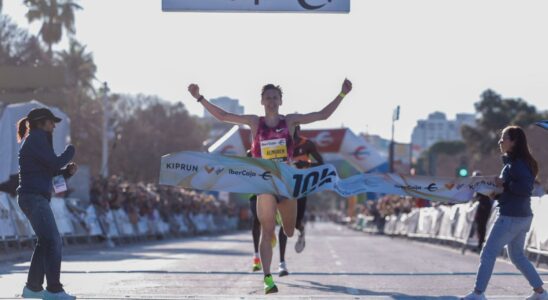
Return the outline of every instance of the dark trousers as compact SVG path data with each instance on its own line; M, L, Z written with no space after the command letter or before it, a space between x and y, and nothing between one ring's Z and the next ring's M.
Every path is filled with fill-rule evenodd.
M300 231L304 230L304 219L306 208L307 201L307 197L304 197L297 199L297 213L296 228Z
M485 240L487 228L487 224L489 220L490 215L490 210L486 210L479 211L479 209L476 215L476 220L478 239L478 250L482 251L480 250L484 247L483 246Z
M47 280L47 290L53 293L64 291L60 282L60 275L62 252L62 241L48 199L41 195L37 194L21 194L18 198L18 202L19 206L28 219L37 237L37 243L33 253L26 285L30 290L39 291L43 289L44 275Z
M493 204L489 198L483 195L479 195L478 202L479 202L477 211L476 212L475 219L477 227L478 240L478 250L481 251L484 243L487 229L487 225L490 218L491 209Z

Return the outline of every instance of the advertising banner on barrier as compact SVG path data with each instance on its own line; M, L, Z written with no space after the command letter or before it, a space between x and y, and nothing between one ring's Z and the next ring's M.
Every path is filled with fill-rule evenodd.
M0 238L16 236L16 230L13 222L11 218L11 212L9 200L7 194L0 192Z
M74 228L71 219L71 214L68 210L65 204L64 198L52 197L50 203L51 208L53 213L54 213L55 219L60 235L68 235L74 233Z
M350 10L350 0L235 0L162 0L162 11L194 11L233 12L311 12L334 13L348 13Z
M273 162L268 160L210 154L197 152L186 151L178 153L165 155L161 158L160 184L203 190L223 191L239 193L251 193L256 194L265 193L278 195L294 199L321 191L331 190L345 197L368 192L382 193L418 197L435 201L451 203L468 202L476 192L488 195L494 195L496 188L493 177L447 178L437 178L421 176L407 176L395 174L359 174L344 179L340 179L334 166L328 164L308 169L296 169L286 164Z

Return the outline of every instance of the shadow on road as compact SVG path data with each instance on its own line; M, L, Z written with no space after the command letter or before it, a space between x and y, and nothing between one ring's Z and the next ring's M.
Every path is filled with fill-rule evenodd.
M177 255L200 255L217 256L220 260L223 257L248 256L249 252L235 250L221 249L211 249L189 248L180 247L182 248L160 248L142 249L138 252L128 251L128 249L98 250L97 251L87 250L75 254L64 255L63 262L112 262L128 260L152 260L156 259L167 260L178 260L182 259ZM7 261L4 263L0 264L0 274L18 273L19 271L28 272L28 266L21 266L20 263L29 262L32 254L29 251L27 256L22 255L13 261ZM106 271L104 273L115 273L119 271ZM210 273L203 272L205 275ZM136 271L137 274L142 271ZM148 271L144 271L146 274Z
M159 270L111 270L89 271L84 270L82 271L62 271L62 273L71 274L140 274L160 274L183 275L249 275L253 276L262 275L262 273L252 272L222 271L181 271ZM471 272L455 273L374 273L340 272L292 272L291 277L302 276L381 276L445 276L473 276L476 274ZM10 272L0 271L0 274L19 273L23 273L28 270L28 266L14 266ZM498 273L494 273L493 276L522 276L522 273L503 272ZM548 273L542 273L539 275L548 275Z
M287 284L287 286L308 290L315 291L319 291L331 293L335 292L347 295L356 296L388 296L396 300L420 299L423 300L437 299L448 300L456 300L460 297L452 296L435 296L413 295L409 295L400 293L382 292L377 292L365 289L359 289L355 288L329 284L324 284L314 281L302 281L308 283L308 285L292 284Z

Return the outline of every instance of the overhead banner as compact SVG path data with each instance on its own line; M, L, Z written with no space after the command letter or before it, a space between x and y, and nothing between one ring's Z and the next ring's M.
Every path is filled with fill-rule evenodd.
M350 0L162 0L162 11L188 11L211 12L305 12L312 13L316 12L321 13L349 13L350 9Z
M359 174L343 179L339 178L336 169L329 164L307 169L297 169L283 163L279 163L267 160L235 156L228 156L186 151L178 153L165 155L161 158L160 184L178 186L191 189L259 194L263 193L279 195L288 198L295 199L325 190L331 190L345 197L370 192L417 197L445 203L460 203L470 201L476 192L492 196L497 192L493 177L447 178L437 178L421 176L408 176L396 174Z

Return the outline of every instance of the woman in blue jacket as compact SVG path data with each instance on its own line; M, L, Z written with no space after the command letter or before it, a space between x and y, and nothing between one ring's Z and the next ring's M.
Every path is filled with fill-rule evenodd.
M486 299L484 294L491 276L497 256L507 244L508 254L512 262L526 278L534 291L528 300L543 300L548 299L548 294L543 288L543 282L534 267L525 255L524 250L526 235L530 228L533 216L530 201L535 179L538 173L538 166L529 149L524 131L519 126L508 126L503 131L498 143L503 157L504 164L500 176L495 179L498 186L503 188L503 192L498 198L499 213L480 256L480 265L477 273L474 291L462 299L470 300L479 299Z
M66 190L64 179L74 175L77 169L77 164L70 163L76 151L72 145L68 145L65 150L60 156L56 155L53 148L52 137L55 124L62 121L46 108L38 108L30 111L28 115L17 123L17 134L19 142L23 141L19 154L19 173L18 204L28 219L37 237L37 243L34 250L28 274L27 282L22 293L22 298L55 299L76 299L64 291L60 279L62 241L56 224L52 210L49 204L54 181L58 192ZM43 290L44 275L47 280L47 289Z

